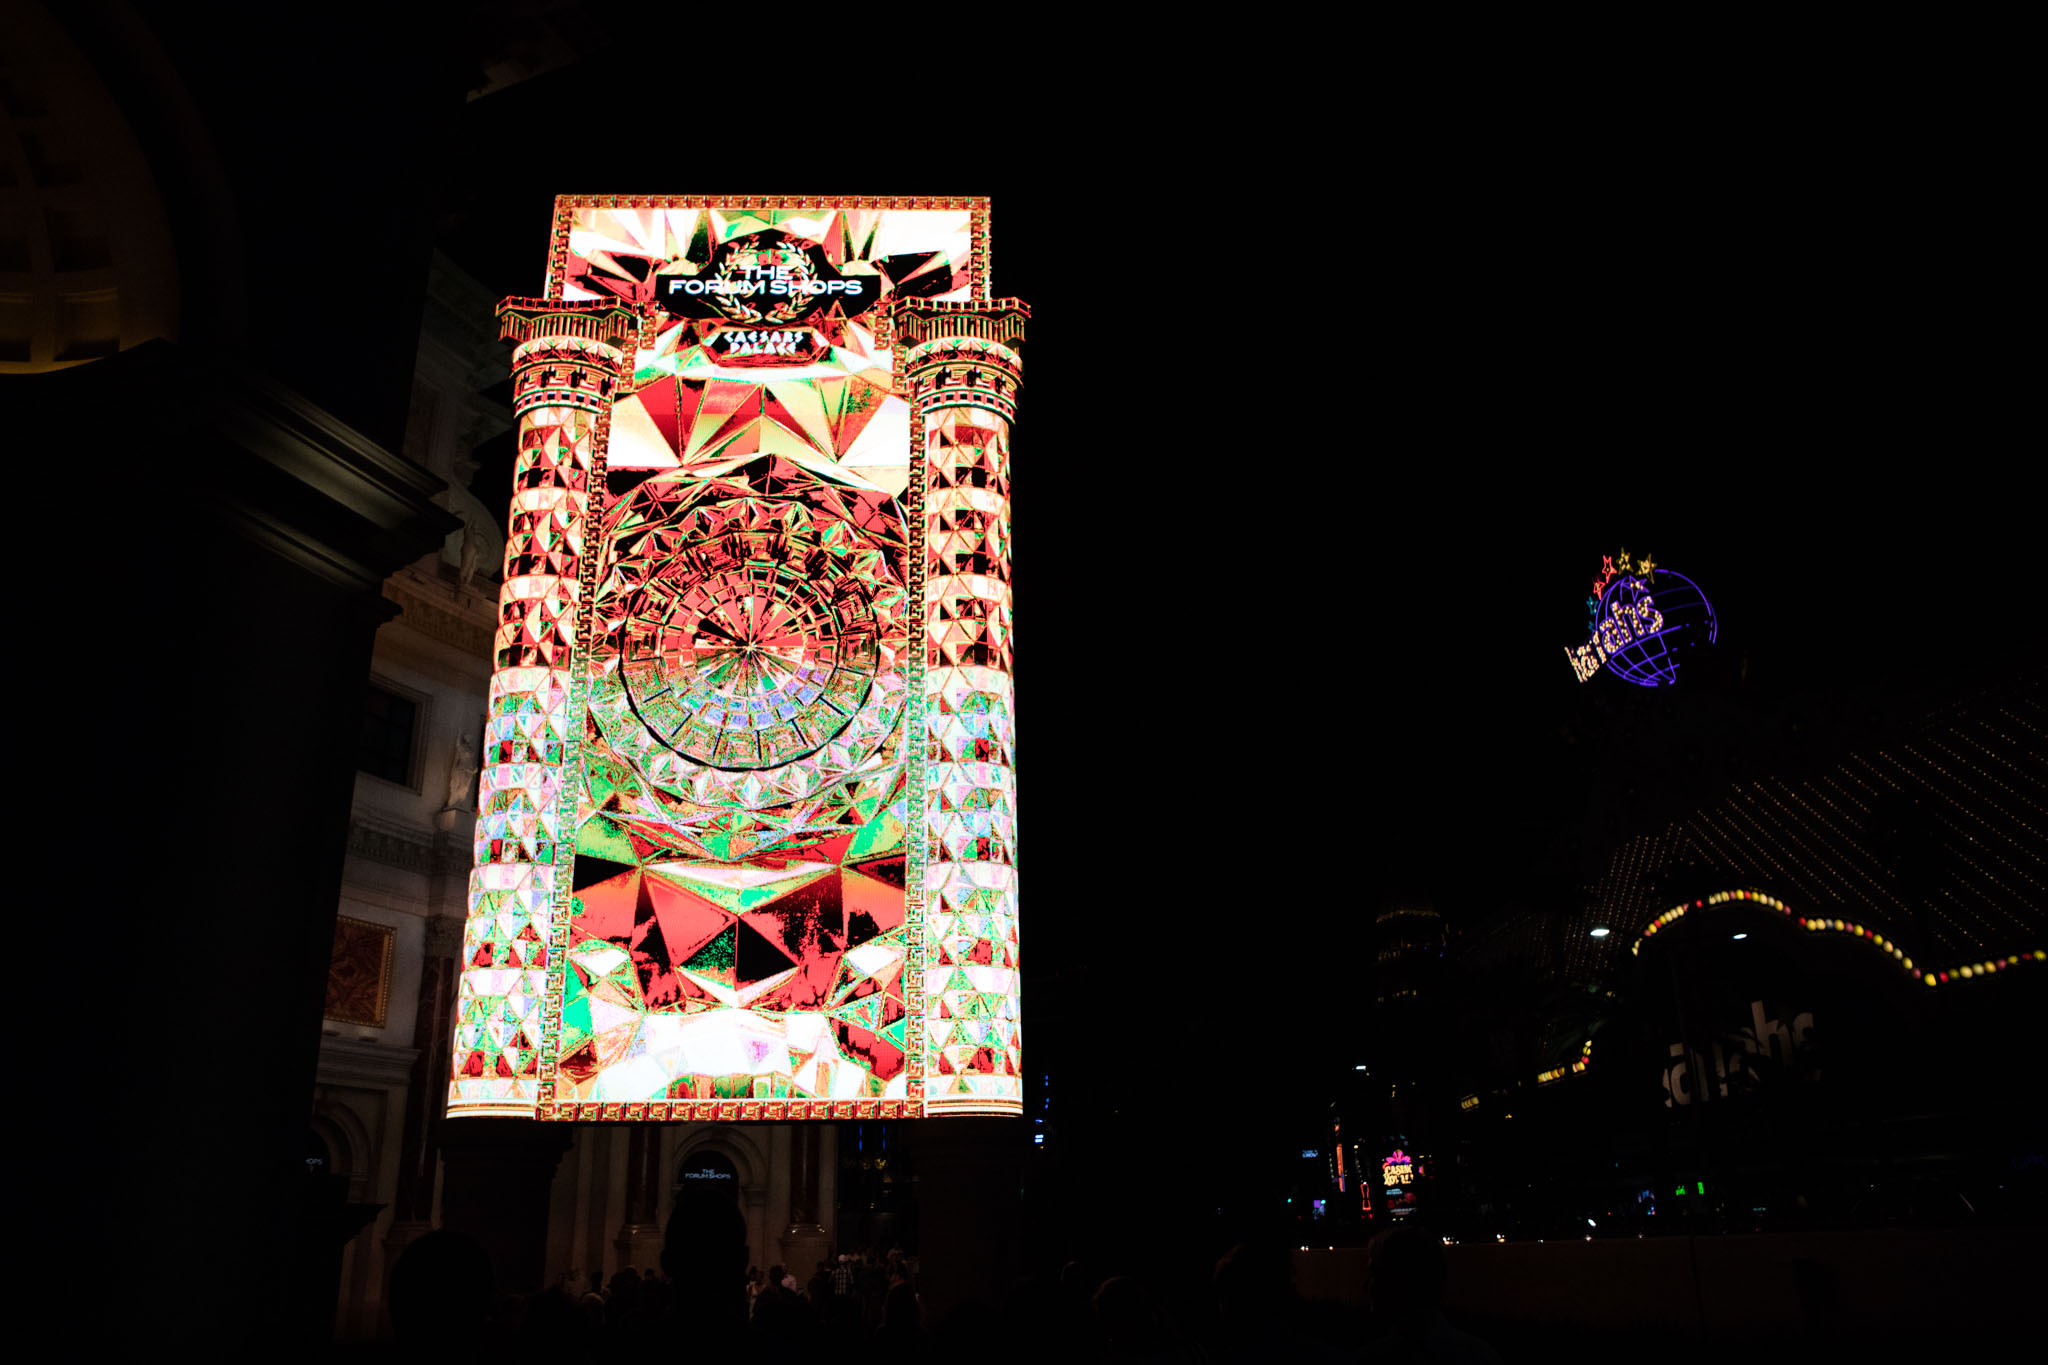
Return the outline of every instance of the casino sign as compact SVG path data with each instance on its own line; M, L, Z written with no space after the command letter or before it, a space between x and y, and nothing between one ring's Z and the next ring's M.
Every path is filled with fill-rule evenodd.
M1681 663L1689 650L1715 641L1718 626L1713 607L1697 584L1683 575L1657 565L1649 555L1633 558L1624 548L1618 556L1603 556L1601 571L1586 602L1589 615L1589 638L1585 644L1566 648L1567 658L1581 683L1589 679L1604 666L1630 683L1648 687L1675 684Z

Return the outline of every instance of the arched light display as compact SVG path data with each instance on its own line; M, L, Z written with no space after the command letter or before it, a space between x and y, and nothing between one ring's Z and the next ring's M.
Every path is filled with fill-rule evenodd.
M1539 1072L1536 1079L1539 1086L1553 1083L1572 1075L1583 1073L1590 1065L1593 1040L1589 1037L1583 1043L1580 1055L1566 1065Z
M1671 907L1650 922L1631 946L1631 955L1639 955L1646 942L1690 913L1739 902L1774 910L1809 932L1844 935L1864 941L1891 958L1900 969L1931 987L1995 974L2026 962L2048 962L2048 950L2033 950L1936 969L1917 963L1905 949L1879 931L1856 922L1830 917L1811 917L1794 912L1789 905L1766 893L1745 888L1719 892Z
M1565 650L1576 675L1583 683L1604 666L1626 681L1651 688L1675 683L1686 652L1716 640L1718 625L1714 610L1702 590L1689 578L1657 565L1648 555L1633 559L1625 549L1617 556L1604 556L1602 573L1593 580L1592 595L1588 597L1589 637L1585 644Z
M1021 1111L1009 619L1009 433L1020 383L1025 305L987 297L987 201L568 197L558 201L547 296L500 307L513 361L519 442L455 1046L450 1112L584 1120L870 1118Z

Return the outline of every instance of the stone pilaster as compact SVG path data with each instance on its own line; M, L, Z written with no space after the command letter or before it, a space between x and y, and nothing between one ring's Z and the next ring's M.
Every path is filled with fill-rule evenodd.
M432 915L424 926L423 953L414 1032L417 1048L406 1094L393 1222L385 1236L386 1264L394 1264L406 1245L430 1229L439 1159L438 1130L444 1110L457 978L457 957L462 945L463 921L452 915Z
M661 1128L643 1121L630 1127L627 1159L624 1221L613 1243L623 1263L645 1271L659 1267L664 1231L664 1185L660 1163Z

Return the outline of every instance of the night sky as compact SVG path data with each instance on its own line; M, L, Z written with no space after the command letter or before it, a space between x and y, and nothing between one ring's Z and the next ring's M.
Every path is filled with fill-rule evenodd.
M438 235L443 250L496 291L539 292L555 192L987 193L993 200L995 289L1034 306L1013 492L1023 928L1041 1011L1131 989L1133 1009L1175 1028L1159 989L1211 989L1280 1008L1309 1041L1289 1066L1338 1064L1364 1026L1366 939L1383 898L1428 898L1463 928L1507 905L1568 908L1614 844L1714 798L1732 776L1792 771L1904 722L1960 689L2040 663L2032 444L1995 417L2018 379L1987 243L2011 222L2000 181L1911 140L1888 147L1939 209L1899 202L1900 165L1789 149L1748 161L1683 141L1633 146L1613 125L1567 152L1476 129L1423 144L1348 140L1340 129L1249 137L1228 122L1126 120L1102 139L1065 138L1055 109L1021 105L1011 153L970 138L970 152L847 165L701 164L552 129L545 109L601 75L587 61L470 105ZM1720 645L1676 690L1574 678L1563 649L1584 642L1589 579L1624 546L1695 578L1719 611ZM1249 1017L1200 1024L1203 1053L1232 1070L1272 1056L1273 1038Z

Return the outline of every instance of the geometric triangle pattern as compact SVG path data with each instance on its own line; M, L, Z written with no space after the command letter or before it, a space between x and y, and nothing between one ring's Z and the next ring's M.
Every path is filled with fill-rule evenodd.
M557 878L571 851L563 820L567 762L579 728L571 672L590 487L601 456L605 389L615 382L623 354L576 336L530 338L515 357L518 448L482 756L450 1089L450 1113L532 1114L541 1096Z
M926 527L928 557L927 623L933 666L981 665L1010 674L1009 501L1008 430L1004 417L980 408L948 407L932 414L926 424L928 472Z
M559 1032L556 1104L816 1099L899 1100L907 1094L904 975L910 953L905 927L901 846L876 857L846 838L820 842L799 854L729 864L674 857L675 851L643 836L627 864L585 854L577 859Z
M924 984L932 1071L926 1112L1018 1112L1022 1100L1015 864L1015 755L1011 669L1009 558L1009 425L997 404L976 404L956 395L954 404L929 413L923 425L927 463L927 614L926 962Z
M559 1018L543 1102L554 1112L603 1115L611 1104L671 1117L731 1104L851 1103L909 1113L911 1072L905 994L912 952L904 887L911 799L907 736L914 712L910 665L919 648L911 594L914 557L901 500L846 472L830 450L720 446L718 459L691 458L691 428L677 422L675 463L640 478L597 519L599 552L586 667L589 709ZM809 412L793 395L764 396L752 375L725 386L755 389L757 409ZM808 436L829 441L830 427L810 424Z

